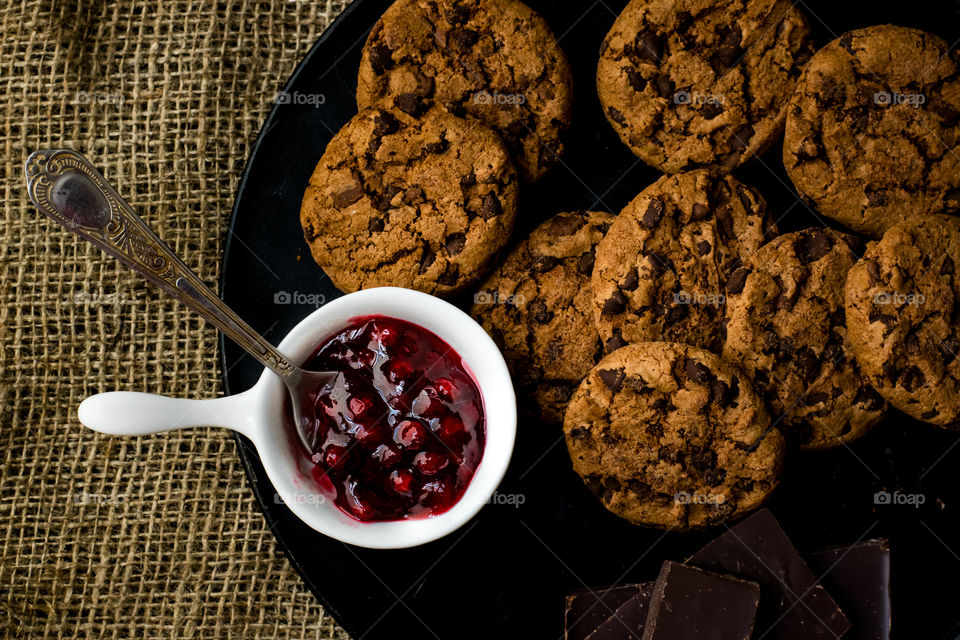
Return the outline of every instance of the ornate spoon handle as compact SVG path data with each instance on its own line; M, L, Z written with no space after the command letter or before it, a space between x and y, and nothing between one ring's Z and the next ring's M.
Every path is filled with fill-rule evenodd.
M226 306L214 292L157 236L82 155L72 150L37 150L28 158L25 169L29 197L39 210L65 227L119 260L196 311L263 364L285 379L300 369L293 365L265 339Z

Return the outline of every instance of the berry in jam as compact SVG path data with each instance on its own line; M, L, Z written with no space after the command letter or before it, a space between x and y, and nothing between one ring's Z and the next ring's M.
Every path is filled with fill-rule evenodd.
M428 516L446 511L461 498L482 459L484 444L484 415L481 393L456 352L434 334L414 324L394 318L371 316L358 319L323 343L305 365L306 369L336 371L341 374L316 394L313 445L314 473L321 487L334 487L336 505L350 515L362 521L385 521Z

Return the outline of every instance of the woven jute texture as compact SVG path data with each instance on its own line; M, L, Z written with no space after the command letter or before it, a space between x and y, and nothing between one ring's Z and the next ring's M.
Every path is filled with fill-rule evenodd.
M224 431L208 429L138 438L102 437L80 426L75 410L85 396L105 390L135 390L201 398L222 394L215 330L114 261L40 215L26 200L22 166L32 149L64 146L85 153L159 234L210 283L216 282L232 202L248 153L277 93L302 56L346 3L327 0L8 0L0 4L0 339L0 623L7 638L346 638L303 585L275 543L247 484L232 438Z

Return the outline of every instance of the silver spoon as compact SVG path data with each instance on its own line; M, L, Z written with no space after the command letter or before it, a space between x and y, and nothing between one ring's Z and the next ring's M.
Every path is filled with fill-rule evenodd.
M308 371L296 366L236 314L157 236L82 155L72 150L37 150L26 160L25 171L29 198L41 212L114 257L197 312L260 362L279 376L289 392L297 433L308 451L313 452L313 412L317 393L334 379L338 373Z

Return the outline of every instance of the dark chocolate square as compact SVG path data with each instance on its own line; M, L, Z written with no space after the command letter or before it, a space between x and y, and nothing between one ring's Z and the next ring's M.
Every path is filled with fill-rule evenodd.
M629 584L612 587L584 590L567 596L566 600L565 621L565 640L586 640L587 636L616 611L618 607L640 592L645 585L639 584Z
M769 510L763 509L731 528L688 559L688 564L719 573L732 575L759 583L761 590L761 601L756 624L756 635L767 640L834 640L841 637L852 625L833 599L819 583Z
M881 539L864 541L850 545L817 551L809 555L810 565L820 580L842 607L853 624L852 629L843 640L889 640L891 623L890 572L890 553L888 541Z
M650 582L642 585L642 590L618 607L614 613L603 622L588 636L587 640L641 640L648 613L649 605L654 583Z
M752 637L760 596L760 589L757 583L720 575L689 566L667 561L663 565L653 590L642 640L687 640L696 639L723 640L748 640Z

